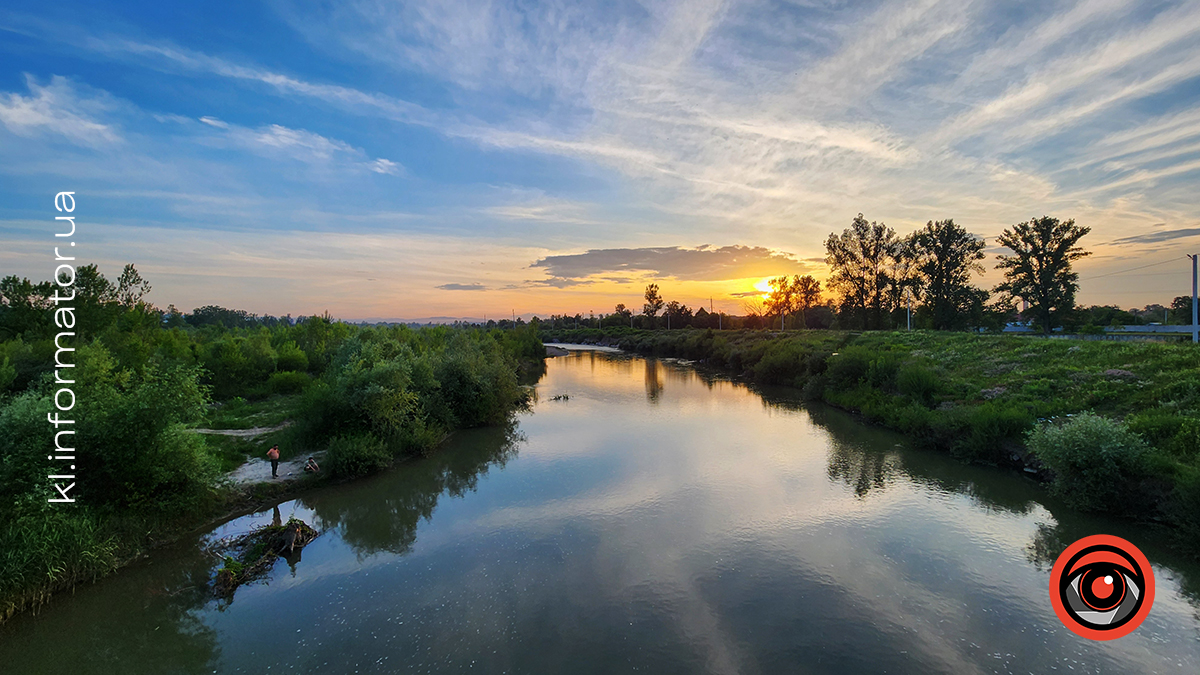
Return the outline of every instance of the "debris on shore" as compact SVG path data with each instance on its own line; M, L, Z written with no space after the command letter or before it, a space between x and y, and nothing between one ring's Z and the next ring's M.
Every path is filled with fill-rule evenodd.
M211 549L214 554L223 557L224 565L218 570L213 586L214 596L230 599L238 587L266 576L278 557L291 557L320 534L300 519L292 518L282 525L269 525L257 528L248 533L216 543Z

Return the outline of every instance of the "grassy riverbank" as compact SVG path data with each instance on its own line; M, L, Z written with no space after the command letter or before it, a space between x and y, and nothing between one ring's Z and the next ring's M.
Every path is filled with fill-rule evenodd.
M45 416L53 409L53 372L35 372L32 357L19 364L31 372L0 392L0 620L43 601L55 593L108 574L155 547L222 516L320 481L307 480L292 484L233 486L223 480L224 473L277 441L286 456L327 449L324 474L339 480L382 469L403 456L429 452L452 430L502 423L527 397L519 382L523 372L543 368L544 349L534 329L498 330L349 326L318 317L296 324L241 329L166 327L155 321L139 322L136 315L82 341L77 350L75 425L75 504L47 504L46 475L61 472L47 453L55 438ZM197 434L191 428L229 429L278 426L286 420L292 423L253 438ZM10 353L41 353L43 340L30 333L0 346Z
M546 341L605 343L642 354L692 359L759 383L798 387L809 397L860 413L867 421L904 432L920 444L948 452L965 460L1029 467L1065 491L1077 491L1082 484L1098 494L1072 495L1078 507L1175 526L1182 544L1200 551L1200 350L1189 343L1100 342L924 331L856 333L825 331L790 332L685 330L653 331L581 329L543 332ZM1116 424L1102 437L1118 436L1134 446L1116 451L1136 455L1130 461L1097 447L1093 457L1085 449L1077 460L1039 451L1030 433L1043 426L1063 427L1077 436L1089 431L1069 418L1089 411ZM1046 470L1046 462L1058 467L1060 476Z

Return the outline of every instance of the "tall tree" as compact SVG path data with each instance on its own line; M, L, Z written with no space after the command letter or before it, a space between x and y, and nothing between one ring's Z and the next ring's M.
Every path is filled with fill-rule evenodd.
M143 298L151 289L149 282L143 279L133 264L126 264L118 280L117 287L115 292L117 301L123 309L131 309L140 304Z
M1017 224L1003 232L998 239L999 243L1013 251L1014 255L999 255L997 268L1005 271L1005 281L997 286L995 290L1026 301L1030 310L1042 326L1044 334L1049 335L1062 315L1073 310L1075 305L1075 294L1078 289L1078 274L1072 270L1072 262L1091 254L1077 245L1080 239L1090 232L1090 228L1076 225L1073 219L1064 221L1048 216Z
M793 289L795 297L795 308L801 313L801 326L807 328L806 312L820 304L821 298L820 282L810 275L793 277Z
M984 259L984 241L968 232L951 219L927 223L925 227L913 233L910 237L919 278L918 288L924 304L932 319L933 327L938 330L949 330L964 327L964 321L980 299L979 290L969 285L973 273L982 273L984 269L980 261Z
M779 317L781 322L781 329L785 328L784 317L793 311L794 299L794 288L791 280L786 275L769 279L768 284L770 289L764 303L767 315Z
M827 253L825 260L832 270L826 286L840 295L840 313L866 329L884 328L884 316L890 312L888 288L892 286L891 266L900 252L900 242L894 230L882 223L868 222L860 212L841 236L831 233L825 243Z
M653 320L664 305L664 301L660 294L658 284L652 284L647 285L644 296L646 301L643 307L643 314ZM653 327L653 321L650 326Z

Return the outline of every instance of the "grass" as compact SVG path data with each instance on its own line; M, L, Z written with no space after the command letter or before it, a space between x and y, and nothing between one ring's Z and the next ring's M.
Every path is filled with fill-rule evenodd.
M235 430L277 426L290 418L302 396L299 393L289 395L276 395L260 400L249 400L237 397L223 403L213 404L201 426L212 429L225 430Z

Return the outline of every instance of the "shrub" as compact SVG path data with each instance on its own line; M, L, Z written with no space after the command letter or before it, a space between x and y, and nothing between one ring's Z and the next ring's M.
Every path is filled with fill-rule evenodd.
M1187 469L1177 478L1175 488L1171 497L1164 506L1164 511L1170 521L1178 527L1181 542L1193 552L1199 552L1200 544L1200 471L1193 469Z
M1155 447L1160 449L1177 458L1186 460L1194 457L1200 447L1200 419L1184 417L1167 410L1151 410L1132 415L1126 420L1130 429L1142 436Z
M915 363L907 363L899 369L896 378L898 392L919 402L928 403L939 388L939 380L936 374L922 365Z
M1130 485L1141 476L1148 447L1145 441L1122 423L1089 413L1083 413L1061 425L1047 424L1034 429L1027 437L1028 448L1054 473L1053 491L1077 508L1093 511L1121 511L1117 507L1129 492Z
M802 347L794 343L782 342L770 345L753 369L755 379L760 382L768 384L780 384L791 383L799 376L803 376L805 368L805 354Z
M854 388L867 375L871 361L869 351L861 348L851 347L830 357L827 362L827 385L835 389L846 390Z
M343 477L351 477L364 475L384 469L392 463L394 457L381 439L370 433L360 433L356 434L339 436L330 442L326 459L326 465L332 475Z
M309 364L307 355L303 350L298 347L294 341L287 341L277 349L278 355L276 363L276 368L281 371L298 371L302 372L307 370Z
M278 394L294 394L303 392L311 382L311 378L307 373L301 372L288 371L273 373L268 380L267 385L271 393Z
M965 419L965 433L959 436L960 440L953 449L956 455L988 461L996 461L1000 459L1006 441L1015 441L1027 432L1034 422L1033 418L1023 407L995 402L987 402L975 407L963 408Z
M872 386L885 391L895 391L896 379L901 362L901 355L893 353L881 353L871 361L868 371L868 378Z

